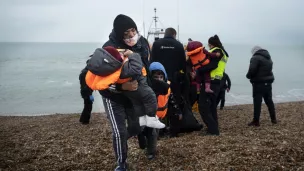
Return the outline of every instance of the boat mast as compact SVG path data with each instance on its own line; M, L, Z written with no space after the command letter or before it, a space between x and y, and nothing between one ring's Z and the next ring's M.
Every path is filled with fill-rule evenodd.
M157 29L157 20L158 18L156 14L156 8L154 8L155 16L153 17L154 19L155 25L155 29Z
M145 31L145 20L144 16L145 12L145 2L144 4L145 1L144 0L142 1L143 5L143 15L142 13L143 17L143 32L144 38L146 34Z
M155 40L159 39L159 35L162 34L164 34L164 30L162 28L158 28L157 25L158 20L159 16L158 18L156 13L157 11L156 7L155 9L154 7L155 16L151 18L153 19L148 32L147 40L149 40L149 36L151 35L154 36L154 40ZM156 27L151 29L151 27L153 23L154 21L154 27Z
M179 27L179 0L177 0L177 24L178 24L177 28L177 32L178 40L180 40L179 37L180 39L179 34L180 36Z

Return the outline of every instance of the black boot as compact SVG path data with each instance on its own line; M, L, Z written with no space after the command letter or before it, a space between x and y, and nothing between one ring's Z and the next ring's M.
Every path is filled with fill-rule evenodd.
M253 121L249 123L248 122L248 126L252 126L259 127L260 125L259 121Z
M271 120L272 124L277 124L277 120L275 119L273 119Z
M141 134L138 135L138 140L139 146L141 149L145 149L147 146L147 141L145 135L144 136L142 132Z

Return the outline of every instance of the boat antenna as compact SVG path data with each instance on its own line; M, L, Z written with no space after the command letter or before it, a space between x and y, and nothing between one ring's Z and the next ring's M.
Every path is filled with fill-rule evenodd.
M145 0L142 0L143 6L143 15L142 13L143 17L143 30L144 34L143 32L144 36L145 38L145 20L144 16L145 12L145 2L144 4Z
M179 38L180 33L179 28L179 0L177 0L177 25L178 23L177 29L178 35L177 33L178 37L178 41L180 37Z
M157 9L155 7L154 10L155 15L156 16L152 17L152 21L149 28L147 39L149 39L149 36L152 35L153 35L155 40L159 39L159 35L162 34L164 34L164 29L160 28L157 27L157 23L161 21L158 20L159 17L157 17L156 11L157 13ZM153 23L154 21L154 27L156 28L151 29L151 27Z

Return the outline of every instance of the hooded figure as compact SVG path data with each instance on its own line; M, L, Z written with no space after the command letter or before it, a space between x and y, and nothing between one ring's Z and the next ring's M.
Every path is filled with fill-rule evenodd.
M162 119L166 116L167 112L169 98L171 94L170 84L168 81L167 74L165 69L161 63L157 62L152 62L149 68L151 75L152 88L155 94L156 94L158 106L157 112L157 116Z
M276 116L275 107L272 98L272 84L274 81L274 76L272 71L273 67L273 62L270 55L268 51L264 49L259 46L255 46L251 51L252 55L253 55L250 61L250 64L248 72L246 76L250 81L252 83L253 93L254 116L252 122L249 123L248 126L260 126L259 120L260 120L261 107L262 99L264 99L266 105L267 105L271 120L272 123L275 124L277 123Z
M114 170L121 171L127 170L126 165L127 153L128 149L127 142L128 137L130 137L130 130L138 130L132 126L134 122L138 124L134 127L139 127L138 121L138 117L133 118L127 117L129 116L134 115L135 112L133 107L134 105L128 97L122 93L117 93L117 91L121 91L126 90L133 91L134 87L140 88L135 81L121 84L116 83L116 84L110 86L110 88L102 91L99 91L102 96L105 109L111 125L113 137L113 146L118 167ZM134 21L130 17L120 14L115 19L113 23L113 27L112 31L109 36L109 40L102 46L105 47L110 46L116 49L127 49L139 54L140 58L147 72L148 72L148 60L150 52L148 41L143 37L138 34L137 27ZM127 118L128 128L125 121L125 120ZM140 129L136 134L137 134L142 130ZM154 94L151 89L152 95ZM155 109L157 105L155 103ZM152 103L151 106L154 106Z
M149 68L151 80L151 87L156 95L157 100L158 98L158 102L157 104L159 109L160 103L160 98L165 99L169 89L169 84L165 81L167 81L167 74L164 67L159 63L157 62L152 62ZM147 148L147 156L149 160L153 159L155 157L157 142L158 135L158 131L156 129L148 128L150 127L145 127L141 133L137 136L138 138L139 146L142 150L143 149ZM157 76L157 78L156 78L152 76ZM167 106L162 104L161 106ZM157 114L159 114L159 111L157 111Z
M138 33L137 27L134 21L129 17L125 15L121 14L119 14L114 20L113 25L113 29L109 36L109 40L103 45L103 47L110 46L114 47L117 49L128 49L132 51L140 54L143 63L146 70L148 71L149 65L149 61L148 61L150 54L150 46L147 40L142 36ZM131 29L132 35L135 35L131 38L127 36L127 39L133 39L133 40L135 44L132 46L128 45L125 40L124 36L126 31L128 30Z
M250 61L250 66L247 74L246 75L246 76L252 83L257 82L263 82L272 83L274 80L275 79L272 71L273 65L273 63L270 55L268 51L264 49L259 46L255 46L251 51L252 55L253 55Z
M153 62L152 64L151 62L149 69L151 80L151 86L153 90L157 97L159 95L163 95L167 94L168 90L170 86L167 82L168 80L167 74L165 69L163 65L161 63L157 62ZM163 76L164 80L162 81L155 79L153 79L153 76L155 76L155 73L161 73Z
M262 49L260 46L254 46L251 51L252 55L253 55L258 51Z
M150 64L149 71L152 72L157 70L162 71L165 77L165 81L167 81L168 77L167 79L167 74L165 69L163 65L161 63L157 62L154 62Z
M169 97L168 98L168 109L164 119L163 117L163 123L164 121L168 127L169 125L169 133L171 137L175 137L178 136L178 133L183 132L189 132L194 131L201 130L202 126L202 125L198 123L198 122L191 112L191 108L187 108L187 105L184 105L183 112L181 110L169 88L170 85L167 82L168 79L166 71L164 67L161 63L157 62L152 62L149 69L152 76L152 88L157 96L159 101L161 96L162 97L167 94L170 93ZM154 76L160 74L161 72L164 76L163 75L164 79L163 81L156 80ZM161 129L159 133L160 133L160 136L165 134L166 133L166 129ZM160 107L165 105L160 105L158 100L158 105L159 109Z

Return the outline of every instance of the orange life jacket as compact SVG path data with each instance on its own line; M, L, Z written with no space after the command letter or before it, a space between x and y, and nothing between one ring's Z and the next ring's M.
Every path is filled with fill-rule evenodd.
M159 95L158 98L158 106L157 113L156 113L159 118L163 118L165 117L167 113L168 105L169 96L171 92L171 90L169 87L168 92L166 95Z
M188 52L187 53L187 57L188 55L194 68L197 69L201 67L202 66L206 65L210 63L210 61L207 57L206 54L203 53L203 47L200 47L192 51Z
M131 80L131 78L121 79L119 78L121 74L122 68L123 66L113 73L107 76L100 76L96 75L89 71L87 73L85 78L86 82L87 85L93 90L104 90L108 88L112 84L118 83L121 84L127 82ZM142 75L146 77L147 73L144 67L142 69Z

